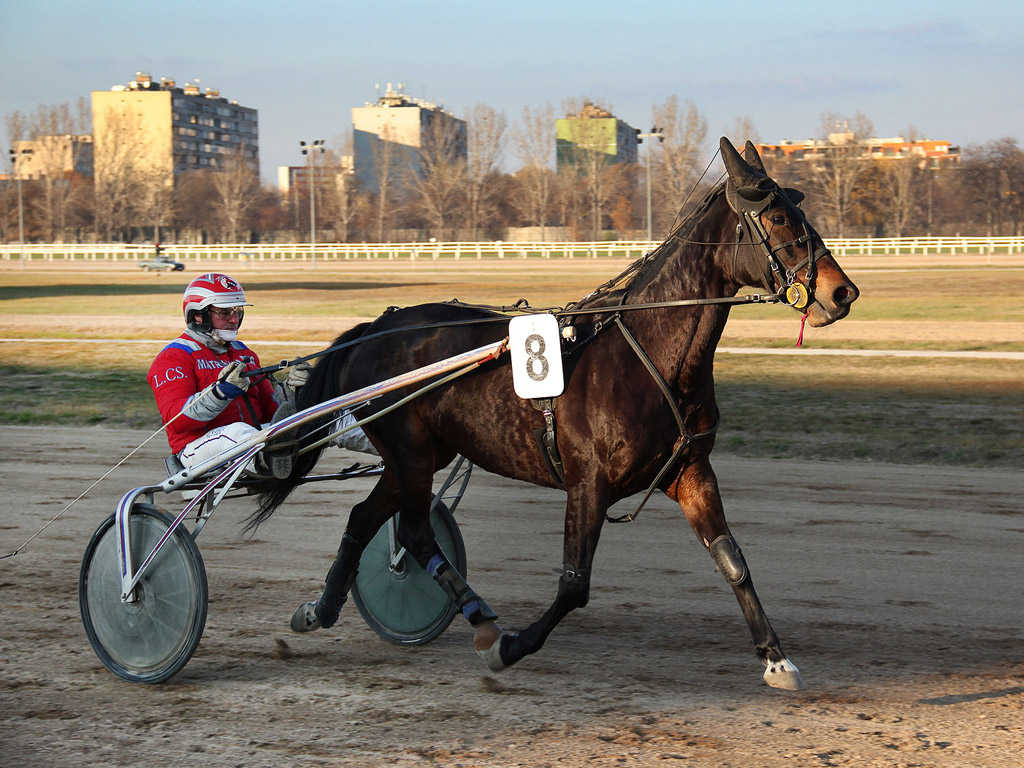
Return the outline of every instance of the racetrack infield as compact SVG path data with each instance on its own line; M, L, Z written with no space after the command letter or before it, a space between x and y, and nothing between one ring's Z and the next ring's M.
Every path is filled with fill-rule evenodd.
M0 765L9 766L541 766L890 766L1018 768L1024 731L1024 692L1019 574L1024 573L1024 478L1018 470L746 459L722 454L715 461L729 517L775 629L809 685L802 693L765 688L736 601L672 503L657 497L632 525L606 526L595 564L591 603L565 620L541 652L500 675L490 674L472 651L471 632L460 618L438 641L416 649L395 646L376 638L349 603L338 627L296 636L286 626L297 603L317 595L341 534L348 508L368 491L369 479L305 487L250 540L239 534L250 500L227 501L199 538L210 584L209 616L204 637L188 667L163 686L122 683L102 666L90 648L78 617L76 585L80 558L92 531L128 488L162 479L163 437L157 437L16 556L0 561L3 652L0 656ZM513 628L537 619L554 595L561 558L563 494L476 472L457 515L469 553L469 580ZM17 547L149 433L135 430L7 426L0 442L0 551ZM355 457L335 451L326 461L339 466Z

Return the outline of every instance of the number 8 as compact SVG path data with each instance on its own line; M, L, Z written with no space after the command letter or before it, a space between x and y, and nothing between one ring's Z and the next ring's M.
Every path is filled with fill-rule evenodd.
M525 341L525 349L528 356L526 363L526 372L532 381L542 381L547 378L549 371L549 363L544 354L546 347L545 341L541 335L536 333L528 336ZM541 369L539 374L535 372L534 362L539 360ZM536 342L537 350L533 351L534 342Z

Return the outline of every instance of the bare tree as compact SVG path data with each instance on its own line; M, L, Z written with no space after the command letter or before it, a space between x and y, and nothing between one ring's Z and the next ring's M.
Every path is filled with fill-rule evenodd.
M821 149L806 159L808 177L821 197L822 206L831 225L831 235L844 238L850 222L856 194L860 190L862 180L870 165L864 158L864 141L872 136L873 130L872 122L859 112L852 119L835 113L825 113L821 119Z
M133 217L137 222L152 228L154 243L162 240L161 229L170 226L174 219L175 192L173 181L164 173L152 169L142 168L137 171L138 192L133 203Z
M761 143L761 139L751 116L745 115L735 119L729 134L730 138L735 146L740 147L744 146L748 140L755 144Z
M655 150L655 158L652 164L652 185L656 202L652 204L652 218L657 232L667 234L685 202L691 195L706 165L707 122L692 100L687 100L681 105L677 96L672 95L663 104L653 106L651 118L665 139L657 145L649 145L648 151Z
M121 113L110 110L94 132L95 215L97 231L108 241L112 241L116 232L126 236L145 184L145 170L138 162L145 140L136 117L130 113Z
M4 239L9 241L18 236L19 218L19 204L22 211L22 221L24 225L24 191L22 187L20 201L16 184L3 184L3 193L2 226L5 235ZM12 179L17 176L18 169L16 155L7 155L8 149L13 150L16 143L24 139L27 129L27 122L24 114L19 111L5 114L4 124L7 140L7 144L3 150L5 159L11 162L10 170Z
M340 147L340 154L328 149L324 159L324 176L327 182L322 193L324 216L333 228L336 241L344 243L349 241L356 222L367 207L366 195L360 189L352 167L353 151L353 138L350 131L342 136L335 137L331 146Z
M580 184L584 193L584 201L587 211L587 226L592 240L601 239L605 215L610 213L610 208L618 190L619 173L613 170L614 156L609 150L615 147L615 132L609 130L606 118L611 116L611 110L594 104L589 100L578 101L570 99L562 103L568 119L564 122L566 134L560 143L559 151L562 159L558 173L566 177L565 184Z
M377 138L371 139L371 159L376 186L374 204L374 221L377 242L384 242L386 225L393 213L400 189L400 179L402 175L402 153L399 145L392 140L392 131L390 126L385 125Z
M523 165L515 175L515 193L509 201L529 226L541 227L544 240L543 229L547 224L555 188L556 177L552 167L555 152L554 109L549 103L535 110L524 106L521 120L513 134L513 153Z
M925 159L909 154L896 157L882 159L878 163L881 189L885 195L884 208L892 228L892 236L903 237L910 222L920 205L919 189L927 171ZM917 137L917 131L910 127L905 137L908 142L914 142Z
M221 162L217 170L211 173L211 180L215 196L215 206L221 226L222 237L232 243L239 242L242 231L246 226L246 220L253 211L258 201L259 183L253 160L247 153L243 145L238 145L231 153L221 156Z
M481 227L497 215L495 179L503 148L507 121L506 115L485 104L477 104L469 110L467 118L467 149L465 194L467 227L473 240L478 239Z
M1015 138L1005 137L982 145L971 145L965 148L960 176L961 200L966 204L967 212L975 217L977 229L984 228L986 236L1018 235L1022 228L1022 206L1024 202L1024 153Z
M174 204L175 224L179 231L179 241L199 243L211 242L213 231L220 229L217 214L217 193L213 186L212 171L189 171L178 177L175 187L175 200Z
M466 185L466 171L464 122L448 119L446 115L428 112L432 119L422 128L418 160L419 168L410 168L407 172L407 186L412 196L412 204L438 239L450 238L459 207L464 203L463 192Z
M84 99L80 99L75 109L68 104L40 105L34 114L25 117L16 112L8 118L9 133L17 133L31 142L27 163L18 163L37 178L40 194L36 196L34 208L44 239L51 242L63 241L75 199L74 194L82 185L73 185L72 180L81 162L83 153L91 151L91 137L85 137L89 132L89 114Z

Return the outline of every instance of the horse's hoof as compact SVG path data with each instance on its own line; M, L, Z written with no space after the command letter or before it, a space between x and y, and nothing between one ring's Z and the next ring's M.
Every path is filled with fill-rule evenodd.
M763 677L766 683L771 687L788 690L804 690L805 686L801 675L797 667L787 659L783 658L779 661L769 661Z
M292 631L301 633L313 631L320 628L320 623L315 613L315 601L302 603L291 618L290 627Z
M500 655L502 638L505 634L496 622L490 621L477 628L474 637L474 647L478 655L486 661L489 669L493 672L499 672L507 667Z

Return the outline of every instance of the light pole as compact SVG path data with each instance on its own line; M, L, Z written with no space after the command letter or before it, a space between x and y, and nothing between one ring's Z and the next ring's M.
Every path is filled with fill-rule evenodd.
M652 202L651 179L651 158L652 148L649 143L647 150L646 187L646 204L647 238L648 242L652 242ZM644 138L652 138L657 137L660 143L664 141L664 135L658 127L653 127L649 133L638 134L638 141L642 143Z
M308 142L301 139L299 143L302 155L307 156L307 172L309 176L311 235L311 246L312 270L316 269L316 253L315 249L316 239L315 210L315 166L313 156L317 150L322 154L325 150L323 138Z
M21 176L18 166L18 160L23 157L33 153L32 148L25 148L18 150L11 148L9 152L11 162L12 170L16 178L18 199L19 237L21 268L25 269L24 229L23 204Z

